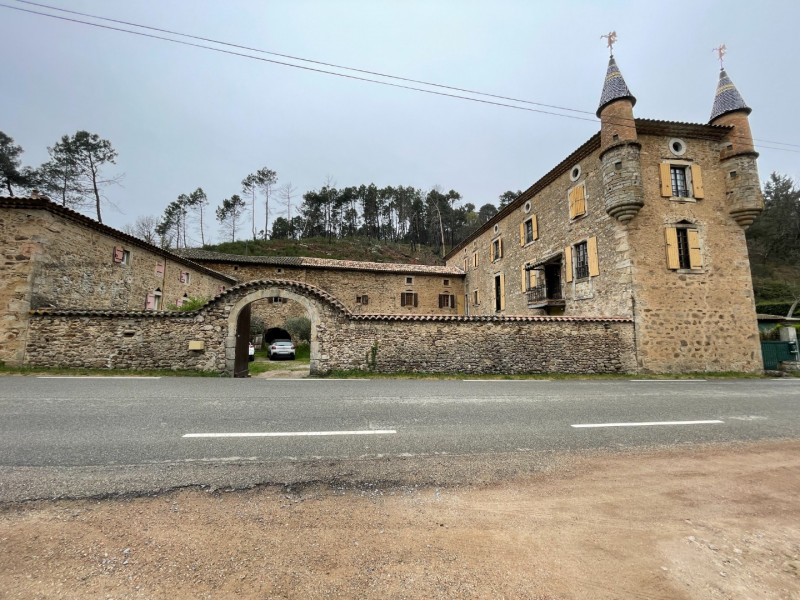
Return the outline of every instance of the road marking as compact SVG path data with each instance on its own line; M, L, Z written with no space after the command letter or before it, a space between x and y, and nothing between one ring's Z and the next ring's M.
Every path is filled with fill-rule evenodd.
M524 382L550 382L554 380L550 379L502 379L494 380L490 379L486 380L482 379L465 379L464 382L479 382L494 383L511 382L515 383Z
M396 434L397 430L392 429L384 430L365 430L343 431L327 431L305 432L254 432L232 433L189 433L182 436L184 438L224 438L247 437L291 437L314 436L333 436L356 435L371 435Z
M719 424L724 423L724 421L718 420L699 420L695 421L675 421L653 422L638 422L616 423L581 424L572 424L571 427L576 428L591 428L614 427L625 427L648 426L671 425L684 425L707 424Z
M788 377L784 378L773 378L770 380L775 381L779 381L792 382L790 381L800 382L800 378L794 377Z
M708 382L704 379L633 379L629 382L645 382L649 383L658 382Z
M366 378L313 378L307 377L309 378L295 379L290 380L293 381L311 381L315 382L326 381L370 381ZM281 381L280 379L273 379L273 381ZM283 379L282 381L288 381L291 379Z
M37 376L37 378L48 379L134 379L138 380L147 379L162 379L158 376L105 376L100 375L96 376Z

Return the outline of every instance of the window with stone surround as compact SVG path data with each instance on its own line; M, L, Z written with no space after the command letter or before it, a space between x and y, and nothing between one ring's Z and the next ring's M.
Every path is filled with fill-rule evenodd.
M527 219L520 224L520 245L524 246L538 239L538 225L536 215L534 215Z
M665 233L666 237L667 267L673 270L702 270L703 266L702 254L700 245L698 228L687 222L681 222L675 226L666 228Z
M446 294L439 294L439 308L455 308L455 295L444 293Z
M703 199L704 193L702 171L699 165L684 161L680 162L664 162L660 164L661 190L662 197L682 200Z
M180 282L185 284L189 284L190 280L190 274L189 272L181 271L180 274Z
M130 265L131 263L131 251L127 250L120 246L114 246L113 258L114 262L119 264Z
M475 305L479 305L480 303L480 295L478 290L474 290L472 294L473 296L473 304Z
M356 304L365 305L369 304L368 303L368 295L365 294L361 295L357 295L356 298Z
M402 292L401 295L401 307L409 306L418 307L418 294L413 292Z
M493 241L491 247L491 261L494 262L502 258L503 256L503 245L502 238L498 238Z
M570 282L574 279L580 280L599 275L599 262L596 237L592 237L565 248L565 259L566 281Z

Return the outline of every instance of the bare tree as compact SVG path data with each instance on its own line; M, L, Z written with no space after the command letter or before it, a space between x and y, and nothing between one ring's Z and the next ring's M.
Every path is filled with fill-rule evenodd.
M129 235L131 235L151 244L156 245L158 241L158 237L156 231L158 225L158 221L157 217L150 215L139 216L133 224L127 224L123 227L123 231Z

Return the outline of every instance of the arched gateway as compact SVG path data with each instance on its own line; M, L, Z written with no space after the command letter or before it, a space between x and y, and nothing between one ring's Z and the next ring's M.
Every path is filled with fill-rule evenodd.
M349 314L345 306L327 292L308 284L287 280L257 280L235 286L216 298L213 302L220 302L221 306L228 307L227 324L225 339L225 371L234 376L246 371L250 313L249 308L252 303L259 300L278 297L296 301L306 309L311 325L310 354L310 373L317 374L320 370L320 357L326 355L324 343L318 331L329 329L337 319Z

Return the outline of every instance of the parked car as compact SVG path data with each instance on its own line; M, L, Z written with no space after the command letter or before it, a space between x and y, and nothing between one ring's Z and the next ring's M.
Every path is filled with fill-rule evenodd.
M255 359L255 348L253 344L249 342L249 353L248 360L252 363Z
M268 356L270 360L283 357L295 360L295 345L289 340L274 340L268 347Z

